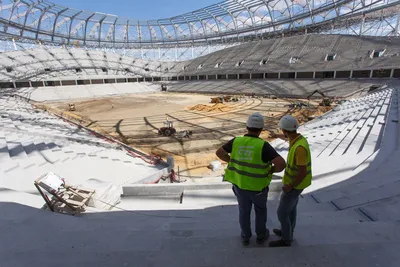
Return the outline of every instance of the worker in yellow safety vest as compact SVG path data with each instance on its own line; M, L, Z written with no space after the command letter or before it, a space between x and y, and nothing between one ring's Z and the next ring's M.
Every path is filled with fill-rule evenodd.
M273 229L273 232L282 239L270 242L268 246L275 247L282 247L291 246L293 238L293 233L296 225L297 211L297 206L300 194L302 193L304 189L311 185L312 176L311 165L311 153L307 139L297 132L299 125L296 119L292 115L287 115L280 118L279 127L282 131L284 135L289 141L289 152L287 158L287 162L284 174L282 179L283 183L282 192L278 209L277 214L281 225L281 229Z
M256 216L255 225L255 229L257 236L257 243L262 244L269 236L269 231L266 227L267 215L267 205L266 205L270 183L274 172L281 172L285 167L285 161L275 150L270 144L259 137L264 127L264 117L259 113L253 113L248 118L246 125L248 133L243 136L235 137L217 150L216 154L222 161L229 162L225 172L224 180L233 184L232 189L237 199L239 208L239 220L243 245L248 245L252 235L250 217L253 203Z

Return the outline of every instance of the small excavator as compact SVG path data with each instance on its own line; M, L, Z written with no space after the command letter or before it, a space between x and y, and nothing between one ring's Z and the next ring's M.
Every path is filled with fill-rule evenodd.
M307 99L310 100L310 99L313 95L317 93L321 95L323 99L319 104L319 106L331 106L332 102L330 98L325 95L324 93L319 90L315 90L315 91L311 93L311 94L307 96Z

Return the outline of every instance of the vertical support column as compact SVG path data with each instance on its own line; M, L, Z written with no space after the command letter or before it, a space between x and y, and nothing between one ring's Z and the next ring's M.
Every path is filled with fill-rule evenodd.
M359 36L362 36L365 22L365 14L363 14L362 17L362 21L360 27Z
M14 46L14 50L18 50L16 45L15 40L16 39L12 38L13 46Z
M351 70L350 73L350 78L353 78L353 70Z
M400 16L400 14L397 14L397 20L396 25L394 31L395 31L394 36L398 36L400 35L399 32Z
M297 79L297 72L295 72L295 79Z
M29 85L29 87L32 87L32 85L31 81L28 81Z
M373 70L370 70L370 74L369 78L372 78L373 74Z
M314 70L313 75L313 79L317 78L316 77L316 72Z
M279 71L278 75L278 79L282 78L281 77L281 73Z
M336 79L336 71L334 71L334 75L333 78Z
M391 69L390 78L393 78L394 70L395 69Z

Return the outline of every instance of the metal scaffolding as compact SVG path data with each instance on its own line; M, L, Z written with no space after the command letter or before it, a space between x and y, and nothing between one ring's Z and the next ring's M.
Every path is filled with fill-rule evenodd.
M96 12L81 11L55 4L45 0L2 0L0 4L0 37L3 41L0 45L2 51L27 48L41 45L94 48L145 59L175 61L191 59L234 45L254 40L299 34L322 33L334 33L364 35L399 36L399 27L400 1L388 0L229 0L177 16L165 19L142 21Z

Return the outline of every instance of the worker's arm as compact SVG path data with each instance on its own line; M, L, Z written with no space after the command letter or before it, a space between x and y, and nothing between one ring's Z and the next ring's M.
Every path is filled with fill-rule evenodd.
M273 166L272 166L271 170L271 174L276 173L278 173L284 170L286 166L286 162L285 161L282 157L278 155L278 156L274 158L271 162Z
M298 173L296 177L294 179L291 185L290 184L291 188L293 188L297 186L303 181L307 174L307 169L305 165L303 166L297 166L298 168Z
M230 157L229 153L226 152L223 147L220 147L216 152L216 156L220 159L225 162L229 162L230 161Z
M263 147L263 152L262 158L263 162L271 162L272 166L270 172L271 174L276 173L278 173L285 169L286 165L285 161L277 152L268 142L265 142L264 146Z

